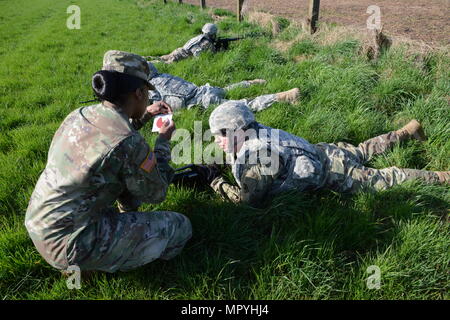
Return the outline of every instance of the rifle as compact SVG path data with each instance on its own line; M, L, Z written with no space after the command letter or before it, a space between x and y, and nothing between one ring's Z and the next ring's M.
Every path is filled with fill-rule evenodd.
M229 43L234 41L238 41L246 38L244 37L236 37L234 38L218 38L214 43L215 48L216 52L226 50L229 48Z
M232 42L241 40L249 38L258 38L262 36L266 36L268 35L263 32L250 32L242 36L229 38L220 38L216 39L214 43L216 51L218 51L227 50L229 47L229 43Z
M199 165L192 164L176 169L174 176L171 182L172 183L177 186L185 186L193 188L201 188L208 187L209 185L214 179L222 174L223 168L218 165Z

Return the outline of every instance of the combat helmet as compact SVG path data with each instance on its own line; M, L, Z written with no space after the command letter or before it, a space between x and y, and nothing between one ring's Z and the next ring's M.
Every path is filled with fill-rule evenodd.
M212 23L207 23L203 26L202 30L203 34L205 34L209 36L215 36L217 33L218 29L216 25Z
M210 129L212 134L216 135L223 134L223 130L235 131L240 129L245 130L251 124L255 122L255 118L253 113L247 106L244 102L234 101L227 101L216 108L211 114L209 120Z

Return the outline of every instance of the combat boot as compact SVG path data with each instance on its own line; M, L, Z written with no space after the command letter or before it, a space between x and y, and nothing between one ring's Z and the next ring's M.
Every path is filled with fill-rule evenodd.
M437 174L441 183L450 183L450 171L436 171L435 173Z
M287 102L292 104L298 101L300 94L300 90L297 88L296 88L283 92L277 93L276 96L276 100L280 102Z
M413 138L420 141L425 141L426 137L422 127L420 123L416 120L411 120L409 123L400 129L396 131L396 132L399 137L401 141Z
M403 168L405 169L399 169L405 174L406 180L410 180L419 179L427 183L442 183L440 184L450 183L450 171L431 171Z

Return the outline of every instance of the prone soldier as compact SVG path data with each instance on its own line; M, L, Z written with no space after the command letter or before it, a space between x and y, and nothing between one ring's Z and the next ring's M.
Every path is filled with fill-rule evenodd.
M252 112L245 103L230 101L217 107L210 116L209 122L211 131L215 136L215 141L227 154L237 186L229 183L221 176L214 179L210 185L221 196L236 203L243 202L255 207L261 206L267 198L286 191L293 190L303 191L328 188L338 192L354 193L361 190L383 190L408 180L419 179L427 183L448 183L450 179L450 171L430 171L392 167L381 169L368 168L363 165L375 155L382 154L396 144L407 139L425 140L425 136L420 123L414 120L399 130L390 132L363 142L357 146L342 142L335 144L324 143L312 144L304 139L284 131L268 127L256 122Z
M149 81L156 89L150 92L150 98L155 101L164 101L170 105L174 111L183 108L190 108L196 105L200 105L207 109L210 105L223 103L227 101L225 98L228 91L238 87L248 87L255 84L263 84L267 82L263 79L259 79L244 81L230 85L224 88L214 87L207 84L199 87L194 84L174 75L163 73L159 73L157 69L153 64L149 62L150 76ZM298 87L287 91L274 94L268 94L259 96L253 99L243 99L238 101L246 103L254 112L266 109L276 102L283 102L294 103L298 100L300 93Z
M191 56L199 57L202 52L209 50L215 52L216 48L215 42L217 37L217 32L218 30L216 24L208 23L203 26L202 30L202 34L195 37L186 42L184 46L176 49L169 54L158 57L148 57L146 58L155 59L151 61L155 63L162 62L169 64L185 59Z

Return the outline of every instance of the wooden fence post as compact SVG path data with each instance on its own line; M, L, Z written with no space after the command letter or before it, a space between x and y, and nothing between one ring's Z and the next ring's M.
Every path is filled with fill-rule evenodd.
M319 17L320 1L321 0L309 0L309 13L308 17L309 21L308 21L311 34L315 33L317 29L317 25Z
M240 23L243 19L242 14L242 9L244 1L245 0L237 0L237 18Z
M201 0L201 8L204 9L206 8L206 0Z

